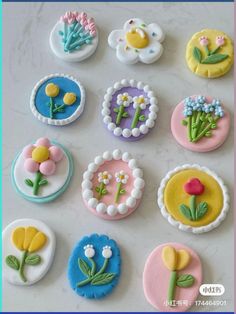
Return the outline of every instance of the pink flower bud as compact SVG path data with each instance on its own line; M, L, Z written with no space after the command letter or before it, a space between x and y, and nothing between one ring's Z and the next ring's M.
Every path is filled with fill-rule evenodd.
M225 43L225 37L223 36L217 36L216 39L216 43L218 47L219 45L219 47L224 45Z
M207 37L206 36L202 36L201 38L200 36L199 42L200 40L200 45L205 46L207 46L209 43L209 41Z
M83 13L82 11L81 16L83 20L84 18L87 19L87 15L84 11Z
M60 19L61 22L68 23L68 20L66 16L61 16Z
M94 19L93 18L89 18L88 20L88 24L93 23L94 23Z
M90 35L93 37L97 36L96 35L96 30L92 30L94 31L90 31Z
M86 18L83 18L81 21L82 26L85 27L88 23Z

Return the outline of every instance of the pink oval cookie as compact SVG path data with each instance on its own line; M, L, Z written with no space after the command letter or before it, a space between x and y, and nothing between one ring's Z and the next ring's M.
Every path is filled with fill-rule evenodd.
M89 164L87 169L83 176L82 189L82 195L86 206L92 213L101 218L109 220L116 220L121 219L129 215L138 207L141 200L145 183L143 179L143 171L138 167L137 162L130 154L126 152L122 153L118 148L112 152L104 152L102 156L96 156L93 162Z
M199 288L202 283L202 268L200 259L196 253L188 247L178 243L166 243L155 248L149 256L144 267L143 280L143 285L145 297L152 306L161 311L166 312L182 312L188 310L193 305L199 294Z
M199 152L208 152L216 149L224 143L228 135L230 126L230 116L229 114L222 105L220 101L212 98L213 97L198 96L194 95L187 98L180 102L176 107L173 112L171 120L171 131L177 142L188 150Z

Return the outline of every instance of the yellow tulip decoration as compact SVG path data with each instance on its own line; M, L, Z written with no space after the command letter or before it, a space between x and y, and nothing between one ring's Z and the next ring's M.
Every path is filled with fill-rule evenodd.
M54 103L54 98L58 96L60 92L60 89L56 84L52 83L48 83L45 88L45 93L50 99L48 106L49 106L50 110L49 115L51 119L53 119L56 113L63 112L64 112L66 106L69 106L75 103L76 99L77 99L75 94L73 93L65 93L64 97L63 98L63 103L64 104L60 105Z
M175 250L175 248L171 246L165 246L162 250L162 260L166 268L170 270L171 272L170 278L167 298L168 302L168 305L173 306L173 302L175 299L175 292L176 286L179 287L184 288L191 287L194 283L195 279L192 275L188 274L182 274L178 276L177 270L178 271L182 270L188 266L191 260L191 257L188 251L184 249L179 250Z
M35 266L41 263L41 257L37 254L30 254L36 252L40 250L45 244L47 240L47 236L36 228L31 226L26 227L19 227L15 229L12 233L12 241L16 248L23 252L22 256L21 261L14 255L8 255L6 258L6 263L9 267L18 271L21 279L23 282L27 282L27 279L24 274L24 266L27 265Z

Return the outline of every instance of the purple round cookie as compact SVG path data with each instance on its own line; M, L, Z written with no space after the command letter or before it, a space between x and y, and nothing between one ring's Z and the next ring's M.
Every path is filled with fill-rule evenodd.
M145 85L143 82L139 82L132 80L123 79L121 82L116 82L113 87L109 87L104 97L102 113L103 121L106 125L107 129L113 133L117 137L126 141L135 141L142 138L154 127L157 116L158 109L157 102L154 92L150 89L149 85Z

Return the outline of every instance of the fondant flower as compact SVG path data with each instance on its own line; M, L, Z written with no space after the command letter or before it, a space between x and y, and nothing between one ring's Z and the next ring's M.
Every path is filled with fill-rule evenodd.
M133 97L133 108L136 109L139 107L143 110L147 108L146 107L149 103L149 102L148 98L147 98L142 95L138 96Z
M201 36L199 40L200 44L200 45L204 46L204 47L208 45L209 43L208 37L204 36Z
M63 100L64 104L69 106L74 104L75 103L77 98L75 93L70 92L69 94L69 92L64 95Z
M216 42L217 46L223 46L225 43L225 37L223 36L217 36L216 38Z
M117 99L117 103L119 106L124 105L122 106L127 107L132 103L132 99L131 95L130 97L128 93L124 93L122 94L118 94Z
M110 246L104 246L102 252L103 257L107 259L111 258L112 254L112 251Z
M190 179L187 183L184 184L184 188L185 192L189 194L190 195L201 195L204 191L204 186L198 178L192 178L194 179Z
M112 179L112 175L110 174L106 171L102 172L101 171L98 175L98 182L100 183L104 183L105 185L109 184L110 180Z
M122 170L119 172L115 173L116 182L126 184L129 178L129 176Z
M95 251L93 247L94 246L89 244L85 246L84 247L84 253L87 258L91 258L94 257L95 253Z
M144 23L141 19L136 18L127 21L124 25L123 29L115 30L111 32L108 38L108 42L112 49L116 49L116 54L118 59L122 62L128 64L133 64L139 61L147 64L155 62L162 55L163 49L161 43L164 39L164 34L161 28L157 24L153 23L148 25Z
M47 236L42 232L36 228L32 226L26 227L19 227L14 230L12 234L12 242L16 248L23 252L21 261L19 261L17 257L13 255L8 255L6 258L6 264L10 267L18 271L21 279L25 283L27 280L24 274L24 264L35 266L33 265L38 265L41 261L41 257L38 255L30 255L30 253L34 253L38 251L43 248L47 240Z
M35 145L29 145L24 148L22 153L24 158L25 158L24 165L25 170L32 173L36 173L36 178L34 182L30 179L26 179L25 182L27 185L33 188L33 194L37 196L39 187L47 184L48 183L46 179L42 179L42 175L50 176L54 174L56 169L56 163L60 161L63 157L63 151L57 146L52 145L47 138L41 138L36 141Z

